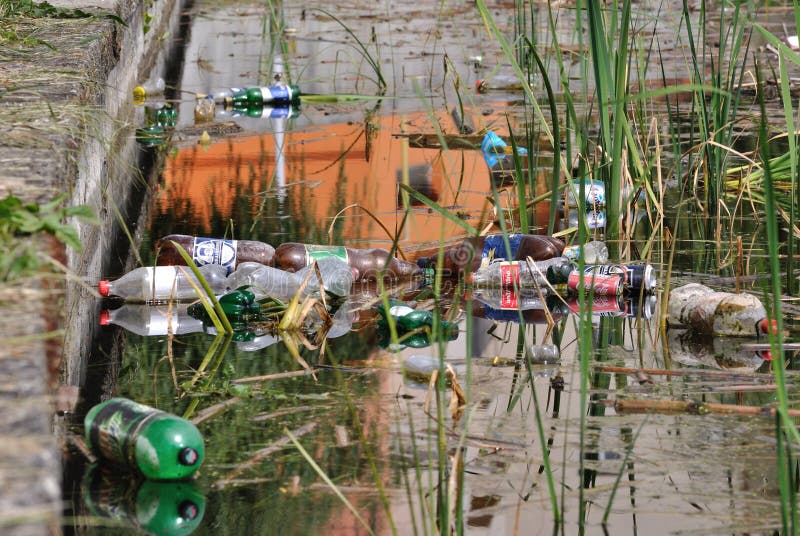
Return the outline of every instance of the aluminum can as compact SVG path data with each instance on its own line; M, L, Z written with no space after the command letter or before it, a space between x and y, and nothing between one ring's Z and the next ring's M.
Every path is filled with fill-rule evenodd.
M620 274L605 274L581 273L577 270L570 273L567 284L569 290L574 292L578 291L581 285L585 288L587 292L593 292L595 296L614 296L622 294L624 275Z
M636 292L643 291L646 293L650 293L654 291L656 284L656 277L652 265L646 264L633 264L629 265L613 264L595 265L585 267L585 272L589 273L605 275L615 274L622 275L624 279L623 284L626 290Z

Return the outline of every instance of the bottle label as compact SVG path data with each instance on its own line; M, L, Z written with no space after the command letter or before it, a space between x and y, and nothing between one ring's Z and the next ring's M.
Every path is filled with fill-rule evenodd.
M290 102L292 97L292 93L289 86L275 85L277 86L266 87L262 87L261 91L264 103L275 102Z
M307 245L306 246L306 266L310 265L313 260L318 260L326 258L336 258L344 262L349 264L349 256L346 247L342 246Z
M591 307L592 315L597 316L610 316L614 317L621 316L626 316L626 306L624 301L615 296L608 296L596 295L591 302ZM567 301L567 305L572 313L578 314L580 311L579 297L572 297ZM587 298L587 308L589 300Z
M194 240L192 257L194 262L199 266L210 264L218 264L226 267L228 275L232 272L235 266L237 257L237 241L233 240L217 239L197 237Z
M513 287L504 287L501 289L500 306L501 309L518 309L518 301L516 293Z
M506 256L507 251L504 242L503 235L490 235L485 238L482 254L483 258L491 260L496 259L512 259L516 258L517 252L523 236L522 234L510 234L508 238L510 249L511 257Z
M107 460L135 468L135 446L138 435L143 426L159 416L161 412L126 399L115 399L108 402L99 410L90 423L88 437L89 442L96 453Z
M513 286L515 283L519 284L519 263L514 261L515 262L510 262L502 263L499 268L500 270L500 283L502 287Z

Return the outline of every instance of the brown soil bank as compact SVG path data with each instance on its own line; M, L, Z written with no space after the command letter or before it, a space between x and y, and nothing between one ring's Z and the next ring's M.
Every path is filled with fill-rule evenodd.
M17 13L0 12L0 178L0 200L11 194L26 202L45 203L64 193L68 204L90 206L98 217L98 225L74 222L84 248L77 252L43 236L30 237L48 269L32 276L0 283L0 306L6 327L0 331L0 486L0 531L4 534L56 534L61 532L61 462L67 427L59 409L68 413L74 406L74 399L57 408L57 386L73 386L60 393L77 392L84 382L89 345L94 336L98 303L93 286L108 266L111 246L120 239L118 220L126 220L125 199L139 177L130 91L156 63L162 36L179 17L179 0L60 1L51 2L58 10ZM73 18L62 15L81 15L76 9L99 16Z

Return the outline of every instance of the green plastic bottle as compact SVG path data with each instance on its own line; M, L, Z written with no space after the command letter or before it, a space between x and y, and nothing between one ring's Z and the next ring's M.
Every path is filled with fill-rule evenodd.
M204 457L204 444L201 434L192 423L174 415L122 398L114 398L94 406L87 414L84 421L87 444L99 458L137 471L149 479L158 480L178 480L190 477L202 464Z
M113 520L124 526L138 529L160 536L185 536L195 531L202 521L205 510L206 499L194 481L166 482L127 477L97 464L93 464L88 469L84 477L83 486L84 501L91 515Z

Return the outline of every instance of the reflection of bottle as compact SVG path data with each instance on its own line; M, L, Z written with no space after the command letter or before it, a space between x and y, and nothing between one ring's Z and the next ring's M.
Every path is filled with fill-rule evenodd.
M606 215L605 210L601 209L595 210L587 210L587 212L583 213L583 218L585 221L587 229L591 230L604 228L606 224ZM579 223L579 218L581 213L577 210L570 210L568 213L568 227L577 227Z
M164 104L160 106L145 106L144 110L145 122L145 126L175 127L177 123L177 110L170 104Z
M700 334L692 330L670 329L667 333L667 345L670 359L685 366L701 366L716 369L730 369L742 371L753 372L759 368L766 360L771 360L771 354L769 350L758 351L742 349L741 338L721 337L712 337Z
M176 416L123 398L114 398L94 406L87 414L84 420L86 442L97 456L107 461L136 471L153 480L177 480L189 477L200 467L204 458L204 446L202 436L192 423Z
M495 259L516 260L524 260L530 257L535 261L542 261L561 256L565 244L560 239L544 235L507 234L509 249L502 234L489 235L464 239L460 244L446 249L442 252L443 259L443 276L455 276L464 272L474 272L483 264ZM424 268L437 268L437 255L418 259L417 264Z
M225 107L224 111L220 111L220 115L235 117L249 117L259 119L271 119L294 118L299 114L299 110L291 105L281 106L276 105L272 106L260 105L257 104L253 105L233 105Z
M332 257L337 258L349 264L349 266L357 271L356 279L376 279L385 268L385 277L410 277L421 273L421 269L416 265L398 258L390 256L389 251L377 248L367 249L356 249L339 246L310 245L298 243L284 243L276 248L273 264L280 269L291 271L296 271L310 264L311 260Z
M203 322L187 314L186 307L164 307L141 304L126 303L117 309L101 311L99 317L99 325L117 325L137 335L148 336L167 335L170 329L172 334L178 335L203 331Z
M441 320L438 332L433 332L434 316L433 312L417 310L394 300L390 300L390 306L387 312L382 303L377 306L377 311L382 315L378 323L380 344L385 347L389 342L389 332L387 318L389 316L393 317L400 345L418 348L429 346L432 341L451 341L456 339L459 333L458 324Z
M182 536L190 534L198 527L204 516L206 500L194 481L164 482L133 478L128 475L122 475L108 467L93 464L88 468L83 480L83 491L84 501L93 516L111 519L128 526L160 536Z
M551 344L535 344L528 347L529 352L528 353L530 362L534 364L549 364L558 363L560 360L560 351L557 345Z
M650 294L641 296L637 295L618 296L616 295L596 295L591 301L592 316L603 316L637 318L649 319L654 315L657 303L656 295ZM574 296L566 300L566 303L572 313L580 313L579 299Z
M585 203L587 207L594 206L594 207L605 206L606 202L605 186L604 182L600 180L587 179L583 181L584 183L584 191ZM580 195L580 181L573 181L567 185L568 192L567 199L567 203L569 207L576 207L580 205L577 201Z
M474 298L479 301L495 309L525 310L530 309L543 309L544 305L536 289L526 288L518 288L508 287L497 287L474 289ZM543 295L547 296L547 291L543 289Z
M214 121L215 115L216 108L214 100L211 96L207 95L197 94L194 112L194 119L196 124Z
M198 281L188 267L169 266L147 266L132 270L115 281L103 280L98 283L98 290L101 296L117 296L130 301L143 301L172 299L177 300L195 298L197 294L192 282L203 290ZM225 267L213 264L199 267L199 270L214 292L224 292L227 272Z
M756 337L768 332L774 325L768 320L765 308L756 296L746 293L716 292L701 284L691 283L674 289L670 292L667 313L667 325L672 326L681 326L690 327L697 332L708 335L747 336Z
M248 262L256 262L268 266L272 261L275 250L271 245L260 241L219 239L176 234L171 234L161 238L156 242L157 264L162 265L184 265L185 261L178 251L173 245L173 241L180 244L198 266L209 264L219 264L225 266L229 274L241 263Z

